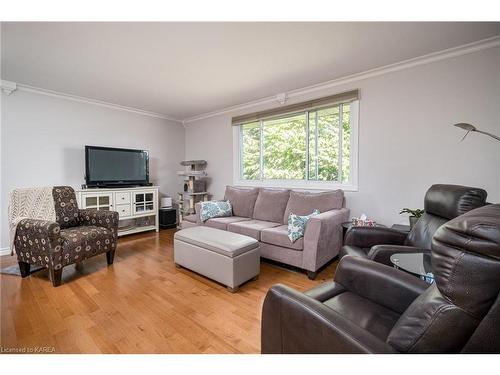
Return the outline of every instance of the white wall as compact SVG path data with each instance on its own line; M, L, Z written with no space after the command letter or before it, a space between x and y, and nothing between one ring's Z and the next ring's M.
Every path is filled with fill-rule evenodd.
M160 192L175 197L181 182L176 175L180 162L184 157L184 127L179 123L105 107L62 99L18 90L9 96L2 94L1 124L1 186L2 216L1 247L8 247L8 225L6 220L9 191L16 187L67 185L79 188L84 181L84 148L85 144L129 148L147 149L150 153L150 181L160 186Z
M390 225L399 222L406 223L407 219L397 214L402 207L423 207L423 197L427 188L433 183L451 183L482 187L489 192L489 202L500 202L500 143L479 134L470 134L465 141L459 142L464 133L451 125L458 122L469 122L486 131L500 135L500 47L451 58L363 80L315 93L314 98L356 88L360 89L359 154L359 192L346 193L347 203L353 217L364 213L382 223ZM212 179L209 189L217 199L222 197L225 185L232 184L232 144L231 117L266 108L261 106L196 121L186 125L186 158L199 158L208 160L208 172ZM292 100L296 102L314 97L309 95Z
M406 220L397 214L402 207L421 207L425 190L433 183L454 183L482 187L488 191L490 202L500 202L500 143L478 134L470 134L463 143L459 141L463 133L450 125L457 122L470 122L484 130L500 135L500 48L495 48L379 76L294 99L291 103L356 88L360 88L359 161L359 192L347 193L347 204L354 216L364 212L386 225ZM186 124L186 130L178 123L128 112L21 91L17 91L9 96L2 94L1 109L0 149L1 167L1 248L8 246L7 214L8 192L15 187L67 184L77 188L83 183L84 161L84 145L89 144L148 149L151 154L151 181L159 185L162 193L174 196L180 183L176 175L179 160L186 158L200 158L208 160L208 172L211 177L210 191L217 197L222 197L225 185L232 184L232 132L230 124L232 116L266 108L259 106Z

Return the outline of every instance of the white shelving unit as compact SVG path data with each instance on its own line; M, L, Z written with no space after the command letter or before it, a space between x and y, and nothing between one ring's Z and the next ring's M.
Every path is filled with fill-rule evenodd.
M119 236L146 231L155 230L157 233L159 229L158 204L158 186L149 186L145 187L125 188L106 189L108 188L93 188L78 190L76 191L79 208L86 209L109 210L118 212L120 224L128 222L132 223L118 232Z

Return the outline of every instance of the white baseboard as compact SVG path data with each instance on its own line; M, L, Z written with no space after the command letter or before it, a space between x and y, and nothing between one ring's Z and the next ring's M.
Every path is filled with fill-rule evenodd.
M10 255L10 251L11 252L9 247L3 247L5 248L0 248L0 256L9 255Z

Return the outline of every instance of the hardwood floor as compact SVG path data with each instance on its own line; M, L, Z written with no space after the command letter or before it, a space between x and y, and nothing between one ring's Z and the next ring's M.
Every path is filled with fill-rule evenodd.
M120 239L113 266L107 268L105 255L86 260L83 267L67 266L63 272L63 284L55 289L48 278L47 270L41 271L25 279L10 275L0 275L1 309L1 330L0 345L2 349L48 347L47 352L64 353L260 353L260 319L263 300L268 289L276 283L282 283L302 291L332 278L337 262L330 265L320 273L315 281L308 280L306 274L290 271L262 261L260 279L246 283L241 287L238 293L232 294L223 286L185 269L176 269L173 262L173 229L130 236ZM0 259L2 266L16 263L15 257L5 256Z

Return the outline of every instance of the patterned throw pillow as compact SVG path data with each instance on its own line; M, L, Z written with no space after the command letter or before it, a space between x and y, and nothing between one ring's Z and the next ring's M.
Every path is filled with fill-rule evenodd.
M316 209L310 214L305 216L301 216L290 213L288 220L288 237L292 243L304 236L306 225L309 219L314 216L320 213L320 211Z
M209 219L219 217L223 217L232 216L232 207L230 201L209 201L205 202L201 202L200 217L203 222Z

